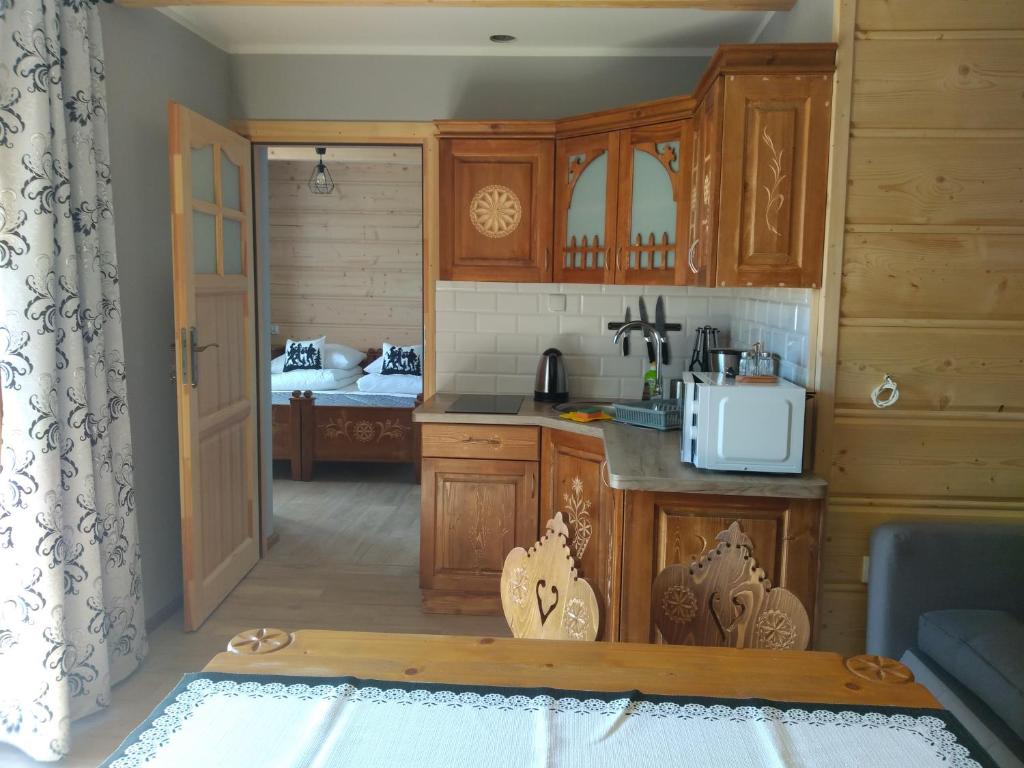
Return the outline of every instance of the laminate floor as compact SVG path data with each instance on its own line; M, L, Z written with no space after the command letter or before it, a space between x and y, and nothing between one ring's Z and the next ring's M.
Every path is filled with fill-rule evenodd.
M509 635L503 618L423 614L419 607L418 568L420 486L413 482L411 469L403 466L349 464L317 468L317 480L311 483L292 482L282 475L274 481L275 523L280 539L196 633L184 633L180 611L150 633L150 653L137 671L113 690L111 707L73 724L71 754L57 765L70 768L95 768L148 713L185 673L200 670L238 631L255 626L274 626L286 629L312 628L434 634ZM42 766L8 745L0 744L0 767Z

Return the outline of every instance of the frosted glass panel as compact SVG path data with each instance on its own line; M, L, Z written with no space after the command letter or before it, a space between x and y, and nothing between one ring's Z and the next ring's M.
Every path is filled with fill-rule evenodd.
M586 235L590 242L603 240L605 232L606 192L608 167L607 152L604 152L587 166L576 182L568 211L566 234L566 246L574 235L579 244Z
M242 274L242 231L240 222L226 217L223 220L223 246L224 250L223 261L223 274Z
M213 146L198 147L191 150L192 197L209 202L215 202L214 191L213 156Z
M236 210L241 210L240 203L240 168L231 162L227 154L221 149L221 167L222 201L224 207Z
M633 187L630 243L635 244L639 235L646 245L653 233L656 243L661 243L663 235L667 234L669 243L675 244L677 208L673 195L671 178L660 161L645 151L634 149L633 156Z
M216 217L199 211L193 210L193 256L195 273L210 274L216 273Z

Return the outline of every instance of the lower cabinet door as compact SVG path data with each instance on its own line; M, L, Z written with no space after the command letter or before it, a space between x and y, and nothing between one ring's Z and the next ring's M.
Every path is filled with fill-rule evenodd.
M500 613L499 581L505 557L516 546L530 547L537 539L539 490L537 462L518 461L424 458L422 468L420 582L425 610L446 613Z
M697 561L717 546L716 535L736 520L753 544L752 556L774 586L786 587L802 601L814 628L814 612L817 592L821 507L819 501L773 498L629 492L625 500L620 631L620 640L636 642L662 642L654 626L651 595L654 578L667 566L675 563L688 564Z
M621 541L622 509L622 492L608 487L604 481L604 448L602 440L555 429L544 429L541 458L543 470L539 534L543 534L546 522L560 511L569 531L569 546L575 560L579 577L585 579L595 591L601 611L598 638L604 640L617 640L621 549L616 543Z

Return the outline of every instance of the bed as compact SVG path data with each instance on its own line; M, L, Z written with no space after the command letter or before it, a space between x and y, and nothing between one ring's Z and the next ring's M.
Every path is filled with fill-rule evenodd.
M360 392L354 384L342 389L329 391L272 391L272 459L289 461L292 480L311 481L316 462L353 461L383 463L413 463L419 479L420 450L418 426L412 422L412 411L421 400L421 396L402 394L381 394ZM381 354L379 349L370 349L363 365L367 366Z

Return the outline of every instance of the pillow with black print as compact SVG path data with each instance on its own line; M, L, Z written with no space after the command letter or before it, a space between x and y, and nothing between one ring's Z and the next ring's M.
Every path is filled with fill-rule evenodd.
M383 363L380 374L387 375L393 375L397 374L418 376L422 376L422 345L409 346L405 347L392 345L386 342L382 345L382 357Z
M308 340L296 340L288 339L284 353L285 361L283 369L285 373L296 370L321 370L323 366L323 349L326 337L322 336L316 339Z

